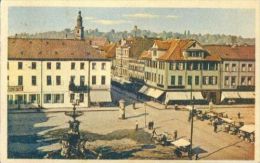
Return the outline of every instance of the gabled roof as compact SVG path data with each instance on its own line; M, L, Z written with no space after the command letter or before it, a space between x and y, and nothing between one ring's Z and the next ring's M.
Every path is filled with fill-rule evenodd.
M136 59L140 57L143 51L147 50L151 48L154 42L154 38L150 38L136 37L132 37L134 38L130 38L126 40L126 44L121 46L122 47L128 47L130 48L129 57L132 58L136 58Z
M167 48L165 53L158 57L158 60L165 61L177 61L186 60L183 55L183 52L187 50L195 43L200 45L201 47L200 43L195 40L189 39L182 39L184 40L178 39L172 39L174 40L160 41L156 40L156 44L164 44L168 46L169 44L171 45ZM202 60L215 61L220 61L220 57L218 55L206 54L205 58ZM166 42L167 43L162 43L162 42Z
M205 45L204 48L208 50L210 53L219 55L223 60L255 60L255 46L249 45L236 46L224 45Z
M114 58L116 53L116 48L117 44L115 43L111 43L113 44L109 44L102 47L101 48L104 52L105 56L108 58Z
M100 54L90 45L89 41L84 40L66 39L37 39L13 38L9 38L8 41L8 58L11 59L60 59L75 60L79 59L86 60L93 60L106 59L105 55L101 54Z

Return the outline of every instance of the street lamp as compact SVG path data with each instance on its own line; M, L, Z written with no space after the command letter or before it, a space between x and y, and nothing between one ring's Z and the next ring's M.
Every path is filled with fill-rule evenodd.
M194 105L194 97L192 93L193 89L192 91L192 80L191 83L191 103L192 107L191 112L191 128L190 143L190 147L189 154L191 161L192 159L192 152L193 154L192 149L193 135L193 119Z
M144 103L145 115L145 129L147 127L146 120L146 103Z

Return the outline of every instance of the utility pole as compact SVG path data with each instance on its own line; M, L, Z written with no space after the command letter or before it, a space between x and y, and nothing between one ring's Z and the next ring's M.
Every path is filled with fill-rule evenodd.
M192 87L193 82L191 80L191 103L192 107L191 112L191 128L190 143L190 149L189 154L191 161L192 159L192 149L193 135L193 118L194 104L194 98L192 94L192 90L193 92Z

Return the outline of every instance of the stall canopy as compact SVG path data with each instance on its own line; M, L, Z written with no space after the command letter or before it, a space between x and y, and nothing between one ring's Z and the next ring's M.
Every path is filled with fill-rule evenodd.
M173 142L170 143L178 147L185 147L190 145L190 142L184 139L179 139Z
M166 96L165 102L167 103L171 100L191 100L191 93L189 92L168 92L167 91ZM201 92L192 92L192 96L196 99L194 100L205 100L202 95Z
M251 124L252 125L246 125L242 126L239 130L249 133L251 133L255 132L255 125Z
M93 102L110 102L112 101L110 91L106 90L91 90L90 93L90 101Z
M239 99L240 97L238 93L239 92L222 92L221 101L223 101L225 99Z

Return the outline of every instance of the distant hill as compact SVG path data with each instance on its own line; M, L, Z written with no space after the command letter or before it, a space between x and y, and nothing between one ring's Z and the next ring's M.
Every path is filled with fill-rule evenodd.
M101 32L97 29L88 29L90 30L85 30L85 38L101 37L105 37L106 38L111 42L116 42L123 38L126 38L130 36L141 36L156 38L160 38L164 40L167 39L178 38L182 39L187 38L194 39L198 41L203 44L245 44L254 45L255 43L255 39L253 38L244 38L240 36L229 35L219 34L193 34L188 30L189 31L184 31L184 33L172 32L168 32L164 31L160 33L152 32L148 30L143 30L137 29L129 31L131 32L125 31L120 31L116 32L116 31L112 29L111 31L107 32ZM12 37L33 38L74 38L74 35L72 30L67 28L62 31L51 31L40 33L31 34L25 33L16 34L16 36L10 36Z

